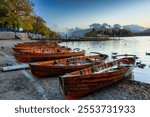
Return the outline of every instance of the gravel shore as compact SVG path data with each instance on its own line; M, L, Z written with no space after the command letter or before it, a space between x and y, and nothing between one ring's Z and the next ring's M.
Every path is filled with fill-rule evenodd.
M52 100L65 100L65 98L60 89L58 77L41 79L37 79L33 77L33 79L28 78L23 74L22 70L7 72L5 72L1 71L2 64L4 63L7 64L5 65L10 64L10 60L7 59L4 55L0 53L0 98L2 100L39 100L43 99ZM90 94L82 98L81 100L150 100L150 84L136 81L128 79L125 79L111 86L101 89ZM13 52L12 48L14 44L15 44L22 41L18 40L10 40L12 41L6 40L0 40L0 52L4 52L5 54L9 56L15 61L13 57ZM37 89L38 87L43 88L42 89L42 93L46 93L48 97L44 98L43 98L41 93L40 92L39 94L39 89ZM28 73L32 76L32 75L29 70L24 70ZM39 84L37 85L39 86L35 87L34 83Z

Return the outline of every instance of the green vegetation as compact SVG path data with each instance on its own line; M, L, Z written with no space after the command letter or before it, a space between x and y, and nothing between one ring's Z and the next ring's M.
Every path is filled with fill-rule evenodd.
M92 31L85 33L85 37L96 37L98 33L97 32L94 28Z
M19 29L22 29L27 32L32 32L41 34L47 37L57 37L58 35L57 33L49 29L46 25L46 23L42 17L35 15L35 13L33 11L34 4L28 0L0 0L0 29L3 30L8 30L19 31Z
M93 29L92 31L85 33L85 36L88 37L96 37L98 33L99 34L104 35L109 35L111 37L118 36L116 37L121 37L132 36L133 35L131 31L123 29L111 29L99 30Z

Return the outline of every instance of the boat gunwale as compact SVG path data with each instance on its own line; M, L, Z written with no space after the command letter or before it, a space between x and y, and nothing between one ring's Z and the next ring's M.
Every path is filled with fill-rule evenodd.
M97 75L101 74L102 76L102 74L113 73L117 71L117 70L115 71L103 73L104 72L100 73L96 73L86 74L82 75L82 74L73 75L70 73L74 73L77 72L75 73L79 72L78 73L82 71L83 70L91 69L92 71L93 67L92 65L91 67L90 67L76 71L69 73L66 74L60 77L63 79L64 77L64 79L67 78L65 79L69 78L80 77L84 76L87 77L85 76ZM127 58L134 60L133 66L125 66L121 68L123 69L129 69L130 67L134 67L135 65L135 59L130 57L131 58L128 57L123 59L129 59ZM107 64L110 63L110 62L106 63L100 63L99 65ZM120 59L119 59L114 62L117 62L118 60L122 60ZM104 69L105 69L105 68L104 67ZM118 70L118 71L119 71L120 70ZM70 76L70 74L71 74L71 75Z

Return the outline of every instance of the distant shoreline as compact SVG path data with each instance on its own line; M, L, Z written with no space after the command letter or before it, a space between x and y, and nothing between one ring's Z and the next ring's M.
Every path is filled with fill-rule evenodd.
M117 40L122 40L120 39L47 39L50 40L58 41L67 42L80 41L104 41ZM15 40L19 40L22 41L20 40L25 41L32 41L36 40L34 41L39 40L48 40L46 39L25 39L27 40L21 39L0 39L1 41L6 40L13 40L11 41Z
M111 38L107 39L103 39L91 38L92 39L86 38L83 38L79 39L51 39L49 40L54 40L58 41L56 40L64 42L68 42L81 41L104 41L117 40L122 40L119 38L120 39L115 38L117 39L109 39ZM42 40L40 39L30 39L33 40ZM47 39L42 39L45 40Z
M59 40L63 42L67 42L80 41L108 41L113 39L51 39L54 40Z
M123 40L120 38L125 38L123 37L109 37L109 39L100 39L94 38L88 39L90 38L85 39L87 38L75 39L64 39L66 38L60 39L29 39L31 38L25 39L17 39L13 38L9 39L3 39L5 38L1 39L0 37L0 41L9 40L13 40L11 41L15 40L26 41L31 41L44 40L51 40L65 42L69 42L82 41L110 41L115 40L113 41ZM136 36L129 36L132 37L144 37L142 36L138 36L134 35ZM143 36L146 37L150 37L148 36Z

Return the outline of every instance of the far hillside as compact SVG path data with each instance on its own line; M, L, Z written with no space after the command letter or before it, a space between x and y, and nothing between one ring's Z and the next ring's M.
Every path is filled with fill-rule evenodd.
M111 29L101 30L97 30L93 29L92 31L85 33L85 35L83 36L88 37L96 37L98 34L103 35L107 35L111 37L122 37L133 36L133 33L131 31L124 29Z
M115 36L132 36L136 35L140 32L143 32L147 30L147 28L134 24L126 25L122 25L118 24L110 25L107 23L100 24L98 23L94 23L90 25L91 26L85 29L79 28L79 27L68 29L68 33L65 34L72 37L79 37L90 36L94 35L94 36L98 34L104 35Z
M133 34L136 36L150 36L150 29L148 29L146 30L141 32L135 33Z

